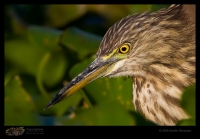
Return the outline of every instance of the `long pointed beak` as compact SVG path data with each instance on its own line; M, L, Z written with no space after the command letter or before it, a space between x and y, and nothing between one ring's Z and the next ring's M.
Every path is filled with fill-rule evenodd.
M52 106L66 98L73 94L80 89L89 83L98 78L104 76L107 72L107 68L113 63L117 61L113 60L105 60L105 61L101 58L97 58L99 59L96 59L83 71L78 75L70 82L58 92L55 96L46 107L44 110Z

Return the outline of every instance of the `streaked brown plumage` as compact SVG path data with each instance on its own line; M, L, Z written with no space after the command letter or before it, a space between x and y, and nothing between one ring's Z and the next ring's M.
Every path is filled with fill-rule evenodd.
M195 82L195 77L196 73L195 68L196 59L195 52L196 47L195 42L195 5L173 5L168 8L165 8L153 13L148 12L128 16L116 23L108 30L103 39L97 53L97 59L80 74L76 77L65 87L60 91L52 101L48 104L47 108L57 103L67 96L71 95L75 91L72 91L74 86L83 80L89 79L86 82L88 83L100 77L104 77L131 76L133 79L133 102L136 110L142 113L146 118L151 120L160 125L175 125L177 121L190 117L182 109L179 103L182 92L186 87ZM126 54L118 54L118 48L124 44L128 44L130 47L130 51ZM93 75L93 71L98 71L98 75L91 79L87 76ZM105 64L106 63L110 69L105 71L100 71Z

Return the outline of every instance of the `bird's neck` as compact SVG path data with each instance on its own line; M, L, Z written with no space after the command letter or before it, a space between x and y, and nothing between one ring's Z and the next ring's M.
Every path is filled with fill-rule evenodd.
M187 118L189 118L181 108L179 102L181 95L181 90L171 84L167 85L163 83L158 79L150 80L146 79L143 77L134 77L133 80L134 80L133 89L133 102L136 110L142 113L146 118L155 122L161 125L175 125L179 120Z

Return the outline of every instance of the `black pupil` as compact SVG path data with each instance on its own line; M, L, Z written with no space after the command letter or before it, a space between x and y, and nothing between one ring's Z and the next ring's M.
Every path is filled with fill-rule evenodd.
M126 49L128 48L124 47L123 46L122 51L126 51Z

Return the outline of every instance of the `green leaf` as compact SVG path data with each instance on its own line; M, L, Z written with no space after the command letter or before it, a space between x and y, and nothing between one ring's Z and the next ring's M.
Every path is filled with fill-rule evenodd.
M94 126L92 125L99 126L118 126L131 125L135 125L135 120L125 108L117 101L106 101L106 100L101 103L97 105L91 109L79 111L80 112L75 113L68 119L61 119L57 118L56 121L60 125L85 125Z
M69 27L71 28L67 28L62 34L60 41L61 44L74 51L77 52L78 55L80 59L82 59L88 55L90 55L96 53L97 50L102 39L101 37L94 34L93 34L86 32L74 27Z
M90 100L93 104L100 103L104 100L106 99L111 100L113 99L118 101L128 109L130 110L134 110L134 107L132 101L132 81L130 78L124 77L113 78L109 78L105 77L107 78L103 78L97 79L97 80L90 83L84 87L84 90L86 94L89 98ZM93 57L75 65L70 71L70 75L72 78L74 77L84 70L93 60Z
M63 77L65 73L68 63L67 59L65 58L65 54L63 50L61 49L57 49L59 50L49 52L43 48L33 45L24 37L19 37L21 38L16 38L12 40L6 41L5 42L5 58L6 60L14 65L14 67L20 71L27 73L33 76L38 75L38 69L40 73L41 72L40 76L41 80L46 86L51 87L57 84ZM44 66L43 59L45 57L46 53L50 53L49 60L48 58L45 64Z
M185 119L178 122L176 126L196 126L196 120L192 118L190 119Z
M92 82L86 86L84 88L92 100L96 103L102 103L100 102L106 99L111 100L113 99L119 101L122 105L126 106L126 108L130 110L134 110L133 104L132 101L132 83L130 79L123 77L114 78L110 78L104 77L106 78L97 79L97 80Z
M145 118L141 113L134 111L130 111L131 115L132 115L136 122L136 125L139 126L159 126L157 124Z
M9 70L6 74L4 78L4 86L6 86L6 85L13 77L15 75L19 72L18 71L14 69L10 69L12 70ZM4 72L4 74L5 74L5 73Z
M5 87L4 110L4 119L5 117L4 124L6 126L14 126L12 125L19 126L28 126L39 125L40 123L37 118L36 116L34 103L33 102L31 98L24 88L22 87L22 83L19 77L20 76L15 76L15 78L14 78L7 83Z
M190 86L185 89L182 96L181 101L181 105L184 110L193 118L196 119L196 84L194 84Z
M30 42L34 44L38 47L42 47L48 50L53 50L58 49L58 45L59 39L61 32L61 31L56 29L42 26L30 26L28 29L28 33Z
M52 87L59 83L64 76L67 68L68 62L66 58L65 59L65 54L64 52L60 50L61 51L51 52L47 52L41 60L39 66L38 65L37 75L37 79L41 81L38 81L42 84L43 81L45 85L49 87Z
M26 38L22 36L14 39L5 41L4 46L5 44L5 60L13 64L15 67L24 72L34 76L35 74L36 76L36 69L38 66L39 62L43 56L45 52L45 50L40 47L34 47Z

